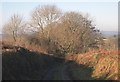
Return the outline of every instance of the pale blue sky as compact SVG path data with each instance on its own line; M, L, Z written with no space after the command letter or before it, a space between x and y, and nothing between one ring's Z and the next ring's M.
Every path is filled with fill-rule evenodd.
M55 4L56 6L64 11L79 11L83 13L89 13L91 18L93 19L94 24L96 24L97 28L101 30L102 31L117 31L118 29L118 4L117 0L116 2L110 1L112 2L56 2L54 1L50 2L44 1L46 2L3 2L2 5L2 17L4 17L4 20L2 20L3 24L2 22L3 25L10 17L12 15L15 13L17 13L21 15L27 19L30 18L30 14L34 8L38 6L39 5L51 4ZM0 15L1 17L1 13Z

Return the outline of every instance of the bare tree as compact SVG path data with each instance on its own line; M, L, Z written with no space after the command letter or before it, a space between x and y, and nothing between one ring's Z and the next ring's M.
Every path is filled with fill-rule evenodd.
M100 40L100 38L97 38L100 36L98 32L94 32L96 31L92 24L92 20L88 19L87 15L86 17L79 13L75 12L67 12L67 14L66 12L62 18L61 16L61 19L59 23L57 23L56 27L55 25L53 29L55 30L49 32L53 35L52 36L54 39L55 44L57 44L58 50L60 50L62 54L70 52L68 53L79 53L87 51L89 48L90 47L96 46L97 48L98 42L96 42Z
M12 15L14 16L11 16L10 20L5 24L4 23L3 29L3 33L8 35L12 37L13 37L13 38L16 43L17 37L18 37L24 32L24 28L26 24L25 23L22 18L22 17L16 14Z
M53 22L58 21L61 15L61 10L59 9L54 5L46 5L42 6L39 6L33 10L32 14L31 18L32 17L30 24L30 28L31 27L35 29L34 31L36 31L37 29L38 32L43 31L44 27L45 27L49 24Z
M50 30L50 27L54 26L54 25L58 20L59 22L59 18L60 19L62 15L62 11L54 5L42 5L44 6L39 6L35 8L32 12L31 17L31 19L29 23L30 31L31 29L34 34L35 35L33 40L32 41L39 44L39 45L44 46L46 45L47 47L50 43L50 39L51 41L50 36L50 32L49 34Z

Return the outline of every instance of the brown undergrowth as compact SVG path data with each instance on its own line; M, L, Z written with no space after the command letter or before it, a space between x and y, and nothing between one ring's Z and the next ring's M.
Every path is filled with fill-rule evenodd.
M67 60L71 60L76 62L76 63L88 66L92 68L93 72L92 72L91 76L96 79L109 80L118 80L118 74L119 76L118 71L118 67L119 65L120 66L119 64L118 66L118 54L118 50L108 50L101 49L97 50L92 50L86 53L82 54L75 54L67 55L66 58ZM80 79L82 77L78 76L82 73L78 71L81 71L81 67L76 68L72 67L74 68L69 69L72 70L73 77L76 77L76 79ZM87 71L89 71L88 69Z

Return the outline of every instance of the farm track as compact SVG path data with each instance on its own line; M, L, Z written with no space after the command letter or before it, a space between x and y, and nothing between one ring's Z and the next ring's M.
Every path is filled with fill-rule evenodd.
M48 70L48 71L43 79L44 80L71 80L71 78L70 78L68 73L67 72L67 71L64 60L60 60L59 62L57 61L58 62L49 69Z

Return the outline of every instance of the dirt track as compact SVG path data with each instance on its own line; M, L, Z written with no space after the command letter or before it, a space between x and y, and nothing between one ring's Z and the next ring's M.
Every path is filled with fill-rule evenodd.
M55 63L57 64L55 65L48 70L48 71L43 79L44 80L71 80L71 78L70 78L68 73L66 69L66 66L64 61L60 61L59 63Z
M91 72L87 71L89 72L86 71L90 69L85 69L88 68L83 65L79 65L73 61L67 61L63 58L56 57L44 54L43 53L31 52L30 51L25 49L25 52L21 51L21 50L18 52L4 52L2 55L3 61L2 65L3 63L3 73L2 73L4 81L5 80L25 80L23 79L34 80L32 79L37 80L71 80L71 82L74 78L73 75L73 71L79 72L80 70L80 74L77 75L81 75L78 79L82 79L84 74L84 78L86 79L86 76ZM75 69L77 68L78 70ZM22 52L24 53L21 53ZM73 70L70 70L71 69Z

